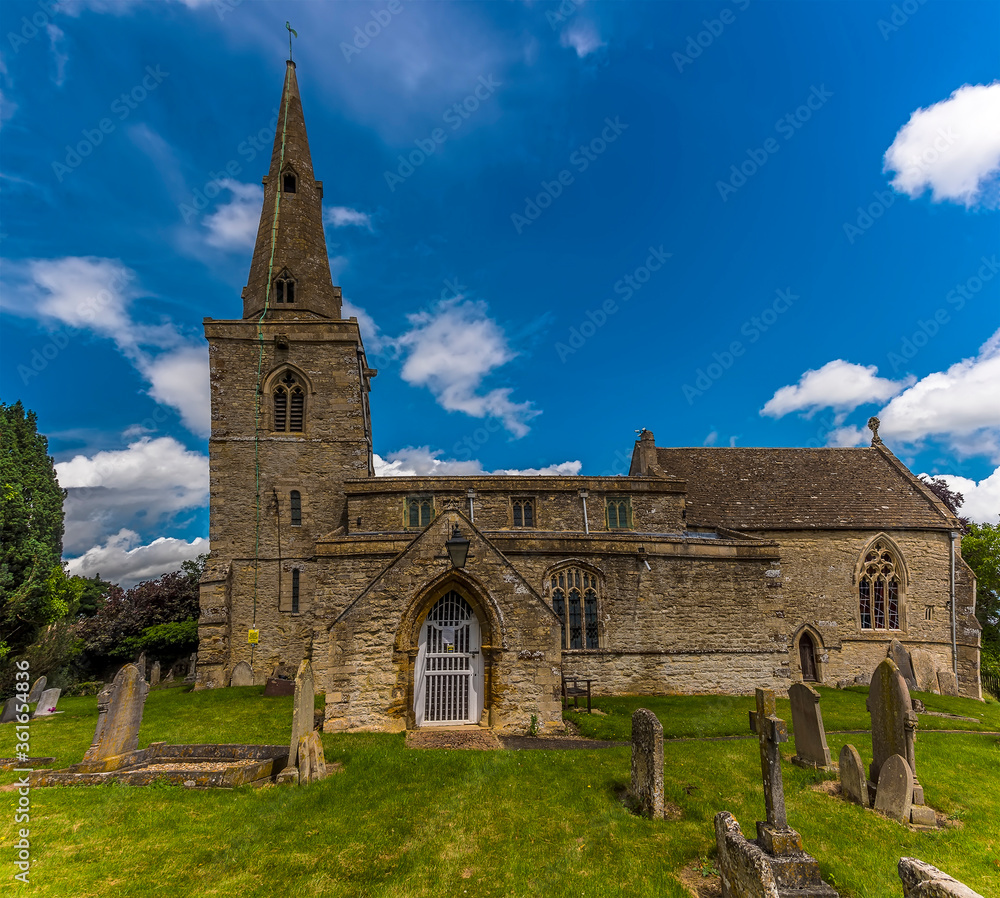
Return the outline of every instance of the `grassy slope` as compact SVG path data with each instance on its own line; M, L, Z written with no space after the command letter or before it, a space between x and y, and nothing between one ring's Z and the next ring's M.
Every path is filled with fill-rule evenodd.
M665 744L666 797L684 812L680 821L653 822L634 818L621 807L617 793L629 780L629 749L561 752L455 752L406 750L401 735L324 735L327 758L344 762L344 772L307 788L195 792L176 787L58 788L32 791L33 890L40 896L322 895L327 896L518 895L683 896L673 872L691 860L714 853L713 815L722 808L732 811L750 836L763 808L757 747L749 740ZM997 737L922 732L918 738L918 768L930 804L961 819L962 827L935 834L915 833L809 788L822 776L784 765L789 818L843 896L881 898L901 892L894 865L901 855L914 854L945 869L987 896L1000 878L1000 752ZM150 693L139 745L156 740L284 743L290 732L290 698L265 699L255 687L190 694L177 687ZM610 717L586 719L614 739L632 707L652 706L671 735L743 735L752 699L723 697L601 699ZM96 698L62 699L65 714L32 725L32 755L55 754L63 765L80 759L94 732ZM823 692L827 729L861 729L867 721L863 692ZM982 717L982 727L1000 730L1000 706L934 697L944 711ZM834 756L846 739L870 756L868 737L829 735ZM15 841L12 814L0 816L0 845ZM0 728L0 755L11 754L12 726ZM969 722L947 721L954 728L973 728Z

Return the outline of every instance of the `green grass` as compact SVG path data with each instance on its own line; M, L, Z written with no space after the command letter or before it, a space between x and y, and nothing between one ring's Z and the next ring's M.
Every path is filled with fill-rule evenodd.
M715 852L712 819L721 808L733 812L749 836L764 810L757 749L752 740L667 742L664 747L666 798L681 810L681 819L655 822L636 818L624 810L619 797L629 778L629 748L582 751L462 752L407 750L400 734L323 735L327 758L344 764L343 772L308 787L196 792L173 786L38 789L31 792L32 887L37 896L299 896L685 896L675 871ZM995 736L920 732L917 745L918 770L931 805L961 820L961 826L936 833L916 833L811 788L823 775L783 765L789 818L844 898L880 898L901 893L895 865L901 855L915 855L950 872L984 895L996 894L1000 871L1000 748ZM191 693L179 688L153 690L148 699L139 745L154 741L283 743L290 734L291 698L263 699L260 687ZM592 717L610 733L633 707L652 706L673 736L744 734L751 699L716 696L601 699L609 718ZM62 699L65 714L32 724L32 755L55 755L63 765L80 760L94 733L96 698ZM827 731L867 723L863 692L823 692ZM951 698L942 710L995 721L999 707ZM849 740L870 757L868 737L830 734L833 755ZM12 813L0 821L0 854L16 841ZM11 754L12 726L0 728L0 755Z

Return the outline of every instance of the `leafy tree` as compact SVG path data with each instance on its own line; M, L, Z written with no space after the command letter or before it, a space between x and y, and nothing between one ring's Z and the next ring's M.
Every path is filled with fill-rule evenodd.
M73 581L78 582L81 590L78 611L79 615L86 617L92 617L103 604L113 584L102 579L98 573L89 579L79 576L72 577Z
M970 519L959 514L959 510L964 503L964 494L951 490L944 478L931 478L926 475L921 475L920 479L949 509L966 529L971 523Z
M963 558L975 572L977 580L976 615L982 627L982 650L984 658L984 669L989 664L1000 666L1000 525L971 523L962 541L961 550Z
M52 458L47 453L47 440L37 432L36 416L17 401L14 405L0 404L0 685L5 684L13 658L22 655L49 626L76 612L80 594L68 581L61 562L64 493L57 481ZM46 671L34 669L38 675Z

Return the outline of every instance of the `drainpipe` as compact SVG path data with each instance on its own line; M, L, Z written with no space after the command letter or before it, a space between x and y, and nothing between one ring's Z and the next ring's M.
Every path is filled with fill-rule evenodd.
M956 572L955 545L959 535L956 531L950 531L950 594L951 616L951 630L953 654L953 669L957 683L958 674L957 649L956 604L956 599L955 576Z
M579 494L582 500L583 517L585 533L589 535L589 526L587 512L587 501L588 491L584 489L579 490Z
M474 488L468 488L467 494L469 505L469 510L470 522L474 522L474 501L476 497L476 492Z

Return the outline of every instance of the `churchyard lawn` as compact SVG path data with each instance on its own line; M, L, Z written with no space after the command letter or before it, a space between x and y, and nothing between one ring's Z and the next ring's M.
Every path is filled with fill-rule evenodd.
M328 763L341 762L344 771L306 787L195 791L171 785L32 788L30 813L31 891L40 898L103 896L466 896L688 896L676 875L684 867L711 870L715 848L712 818L718 810L730 810L749 834L764 812L758 748L747 727L753 697L661 697L598 699L594 705L607 714L566 713L585 737L627 741L630 715L638 706L653 709L664 726L665 797L671 819L653 822L630 815L621 800L629 779L630 747L567 751L418 751L405 749L402 735L344 734L322 736ZM976 721L921 715L916 747L917 767L928 804L949 818L949 826L935 833L915 832L826 794L821 785L834 776L783 765L788 816L827 879L846 898L883 898L902 894L895 867L900 855L920 856L985 895L1000 894L1000 736L940 730L1000 731L1000 705L916 693L929 710L969 717ZM192 693L181 686L150 691L139 739L140 748L154 741L283 743L289 739L292 698L262 698L262 686ZM66 713L31 723L31 755L56 757L60 768L81 760L92 739L97 718L96 697L63 698L58 707ZM866 688L821 691L824 723L833 758L848 740L870 761L871 741L867 731ZM17 832L11 800L0 821L0 854L5 880L13 878ZM0 727L0 757L13 755L13 726ZM789 705L784 699L776 712L792 726ZM16 782L14 773L0 773L0 785ZM781 748L787 762L795 750L791 741Z

